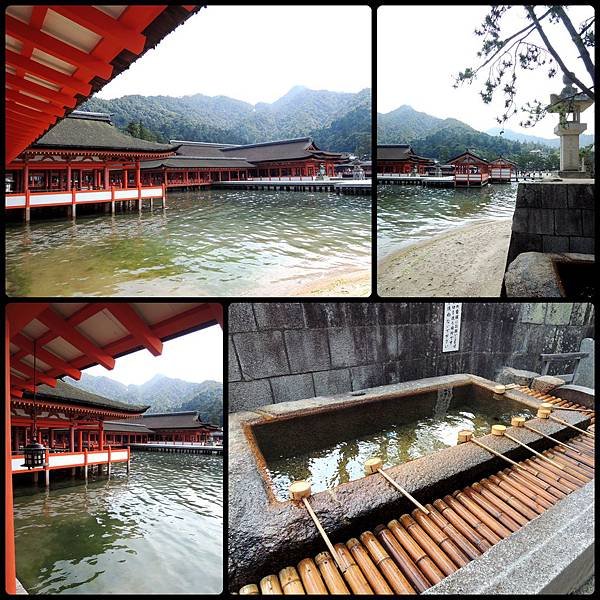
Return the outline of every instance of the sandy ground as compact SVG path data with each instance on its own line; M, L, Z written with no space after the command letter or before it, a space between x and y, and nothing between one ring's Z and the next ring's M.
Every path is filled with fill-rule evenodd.
M292 290L293 295L298 296L318 296L335 297L339 296L352 297L368 297L371 293L371 274L369 270L355 271L357 272L335 274L303 285Z
M378 266L378 291L381 296L406 297L424 296L447 297L499 297L510 239L511 219L502 220L478 222L412 245L382 259Z

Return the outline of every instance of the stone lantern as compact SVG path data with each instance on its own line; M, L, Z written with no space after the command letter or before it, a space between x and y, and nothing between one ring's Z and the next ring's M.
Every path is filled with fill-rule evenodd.
M365 174L363 169L360 164L360 160L356 159L353 163L353 169L352 173L354 181L355 180L364 180L365 178Z
M560 114L560 121L553 132L560 137L560 167L559 176L565 178L579 178L583 177L579 156L579 137L587 128L586 124L580 122L580 114L593 104L593 100L584 93L578 92L569 79L566 75L562 77L565 86L559 95L551 93L550 104L547 108L547 112L555 112ZM568 115L572 116L570 121Z

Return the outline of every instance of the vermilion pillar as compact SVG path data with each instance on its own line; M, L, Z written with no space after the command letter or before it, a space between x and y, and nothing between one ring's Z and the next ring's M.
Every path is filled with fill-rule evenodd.
M79 429L78 432L78 451L83 451L83 430Z
M70 439L69 444L70 452L74 452L75 450L75 444L74 433L75 431L73 426L70 426L69 431L70 435Z
M14 530L12 476L11 441L10 386L10 327L7 314L5 312L5 408L4 412L5 418L5 440L4 444L5 450L5 521L4 525L5 541L5 580L6 592L10 594L16 594L16 576Z
M99 450L103 450L104 448L104 436L103 423L101 420L99 424L98 434L98 438Z

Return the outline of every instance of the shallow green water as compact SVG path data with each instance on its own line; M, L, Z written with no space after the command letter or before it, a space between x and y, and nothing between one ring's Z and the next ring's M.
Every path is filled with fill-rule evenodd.
M401 185L378 186L377 219L378 225L377 238L379 258L408 245L445 232L453 228L467 225L482 220L512 218L516 201L517 183L489 185L483 188L451 189Z
M222 590L223 550L223 462L222 457L139 452L133 454L131 475L127 477L124 465L117 465L109 479L105 476L86 485L79 480L76 485L66 479L52 485L49 493L20 486L16 487L14 500L17 576L30 594L84 593L89 594L124 593L218 593Z
M313 493L364 477L364 463L369 458L379 455L386 467L395 466L456 444L457 434L462 429L472 429L476 436L489 434L491 425L499 423L509 424L511 416L534 417L533 413L524 405L506 400L493 400L477 393L471 388L456 388L395 401L384 401L379 406L341 411L334 411L325 417L319 417L320 424L314 419L302 426L303 433L310 429L311 435L306 437L301 433L286 432L291 442L277 449L277 455L267 456L267 466L277 497L281 500L288 500L288 487L294 480L307 479L311 480ZM301 448L299 453L293 453L294 441L303 437L311 449Z
M111 296L118 295L183 296L280 295L327 274L370 268L371 224L371 197L324 193L224 190L210 191L169 193L166 213L157 207L152 214L147 208L140 216L137 211L124 214L83 216L73 222L64 217L50 220L8 224L6 233L7 289L9 295L60 296Z

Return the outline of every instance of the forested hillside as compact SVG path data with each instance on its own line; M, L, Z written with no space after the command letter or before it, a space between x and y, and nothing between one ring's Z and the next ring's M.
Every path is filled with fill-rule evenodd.
M110 100L92 98L82 105L81 110L112 113L114 124L143 139L166 142L170 139L179 139L238 144L253 143L312 135L317 145L327 150L353 152L361 155L370 154L371 122L371 94L369 88L353 94L310 89L298 86L273 103L259 103L255 105L222 96L210 97L199 94L181 97L132 95Z

